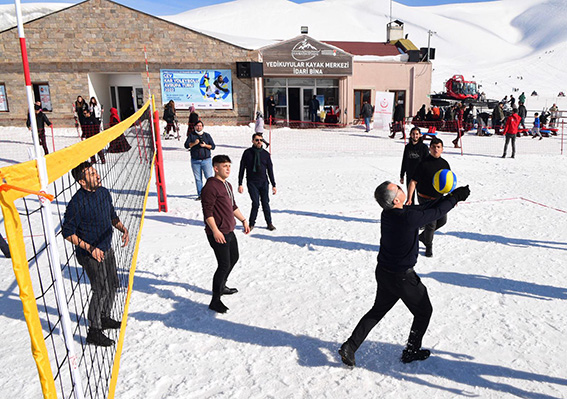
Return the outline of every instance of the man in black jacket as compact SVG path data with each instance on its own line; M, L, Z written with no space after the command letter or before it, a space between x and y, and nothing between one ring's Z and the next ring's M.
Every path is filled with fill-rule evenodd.
M406 348L402 352L401 361L405 363L428 359L430 350L421 349L422 339L427 329L432 313L432 308L426 288L412 267L417 263L418 249L418 234L420 226L438 219L449 212L460 201L464 201L470 193L468 186L455 189L452 193L428 204L416 206L404 206L406 196L401 187L387 181L378 186L375 192L375 198L383 210L381 216L381 231L380 248L376 270L377 290L374 306L362 317L350 337L338 350L342 360L347 366L355 366L355 353L373 328L397 302L400 298L414 316Z
M255 133L252 137L253 146L245 150L241 159L238 180L238 192L243 194L243 184L244 173L246 170L247 186L252 202L252 207L249 219L250 230L254 227L261 200L262 207L268 230L272 231L276 229L272 223L270 206L269 205L269 187L268 176L272 187L272 192L275 196L277 192L273 171L273 166L270 155L267 151L263 149L263 138L261 134Z
M417 167L412 177L408 188L407 205L412 205L414 192L417 190L419 203L421 205L439 198L443 195L434 189L433 184L433 177L439 170L446 169L450 169L449 163L441 157L443 150L443 141L437 138L433 138L430 143L429 154ZM443 215L438 219L430 222L425 225L425 229L419 237L425 246L425 256L429 257L433 257L432 246L435 231L447 223L447 216Z
M37 126L39 141L44 151L45 155L49 154L48 148L46 142L45 125L52 126L52 124L44 113L39 102L39 101L34 104L36 122ZM26 123L27 129L31 129L31 123L30 118L28 113L28 115Z

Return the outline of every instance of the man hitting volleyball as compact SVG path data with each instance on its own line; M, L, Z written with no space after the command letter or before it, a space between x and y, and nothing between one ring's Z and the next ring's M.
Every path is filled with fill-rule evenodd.
M383 210L381 216L381 235L378 262L375 273L377 282L377 291L374 306L363 316L349 338L338 350L342 360L347 366L355 366L355 353L373 328L397 302L400 298L414 316L406 348L402 351L401 362L406 363L429 358L430 350L421 349L422 339L427 329L432 313L432 308L426 288L412 267L417 263L418 249L418 233L421 226L439 219L445 215L460 201L464 201L470 194L469 186L456 188L451 194L419 206L404 206L407 197L401 187L386 180L375 189L375 198Z
M441 139L437 138L433 138L430 143L429 154L418 166L412 177L408 189L406 205L411 205L414 192L417 188L417 193L419 204L423 205L442 196L442 194L435 189L433 185L433 178L438 171L444 169L450 169L449 163L441 157L443 150L443 143ZM419 237L420 241L424 244L426 249L425 256L429 257L433 256L432 248L434 232L447 223L447 216L443 215L438 219L432 221L426 224L424 230Z

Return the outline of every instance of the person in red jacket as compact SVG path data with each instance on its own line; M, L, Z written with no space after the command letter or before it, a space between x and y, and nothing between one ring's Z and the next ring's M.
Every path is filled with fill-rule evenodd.
M507 148L510 141L512 146L512 151L511 158L515 158L515 142L516 136L518 132L518 128L522 118L518 114L518 109L513 107L513 113L507 118L504 130L505 137L506 139L503 153L502 158L506 157Z

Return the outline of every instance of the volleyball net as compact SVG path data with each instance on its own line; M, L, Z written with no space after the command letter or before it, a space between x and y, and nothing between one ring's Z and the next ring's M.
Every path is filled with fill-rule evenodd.
M113 398L125 330L128 307L156 146L149 100L143 108L124 121L88 139L41 158L0 169L0 201L15 274L44 398ZM43 169L47 172L48 189L42 191L40 177Z

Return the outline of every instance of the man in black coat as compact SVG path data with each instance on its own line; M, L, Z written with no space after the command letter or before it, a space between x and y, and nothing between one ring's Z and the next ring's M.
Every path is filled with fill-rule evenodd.
M269 97L266 101L265 107L267 111L268 119L269 124L273 124L275 123L276 113L276 104L273 96L269 96Z
M401 187L387 181L378 186L375 192L375 198L383 210L381 214L381 232L380 247L375 275L377 282L376 298L373 306L361 319L349 338L338 350L342 360L347 366L355 366L355 353L373 328L387 314L400 298L414 316L406 348L402 351L401 362L406 363L426 359L431 355L429 350L421 349L422 339L428 327L432 312L432 307L426 288L412 267L417 263L418 249L418 233L421 226L444 216L460 201L464 201L470 193L468 186L455 189L452 193L428 204L416 206L404 206L407 197Z
M44 151L45 155L49 154L48 148L46 142L45 125L52 126L52 124L44 113L38 100L34 105L35 115L39 141ZM30 118L28 114L26 125L31 130L31 123Z
M399 100L397 105L395 106L394 111L393 118L394 124L392 134L388 137L394 138L397 131L401 131L404 139L405 139L404 121L405 117L405 106L401 100Z
M250 230L254 227L259 208L260 202L262 203L262 208L267 225L267 229L271 231L275 230L271 217L271 212L269 204L269 181L272 185L272 192L274 196L277 192L273 171L273 166L270 155L263 147L263 138L261 134L255 133L252 137L252 146L244 151L241 159L238 180L238 192L242 194L244 190L242 185L245 171L247 179L247 186L252 202L252 207L249 219Z
M408 186L407 205L413 204L413 194L417 189L419 204L423 205L439 198L443 195L434 189L433 184L433 177L439 170L446 169L450 169L449 163L441 157L443 150L443 141L438 138L433 138L430 143L429 154L417 167ZM443 215L438 219L425 224L425 228L419 238L425 246L425 256L432 257L432 245L434 236L434 232L447 223L447 216Z

